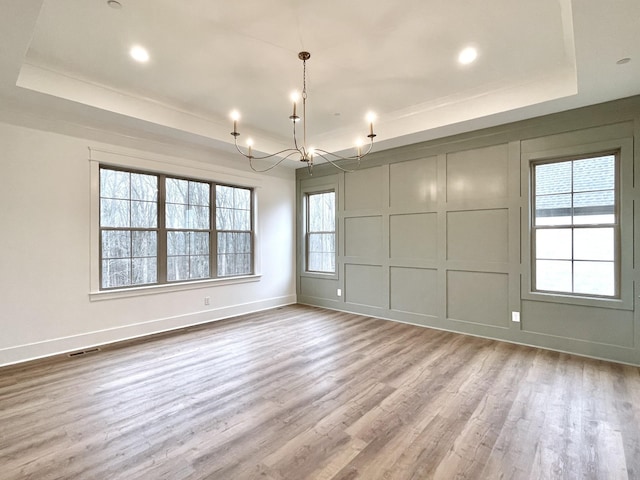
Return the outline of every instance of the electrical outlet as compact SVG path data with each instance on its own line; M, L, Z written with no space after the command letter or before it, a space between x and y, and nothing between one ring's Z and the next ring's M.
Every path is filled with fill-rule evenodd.
M204 305L210 305L210 298L211 297L208 296L204 297Z
M342 296L342 291L339 287L337 290L337 296L340 297Z
M513 313L512 311L512 321L518 323L520 322L520 312L518 312L514 311Z

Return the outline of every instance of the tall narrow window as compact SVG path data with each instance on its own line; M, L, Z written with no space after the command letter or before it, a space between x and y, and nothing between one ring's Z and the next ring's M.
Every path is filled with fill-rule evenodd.
M157 268L158 230L158 177L154 175L129 172L107 169L100 169L100 214L101 244L101 288L113 288L157 283L158 278Z
M307 253L307 271L314 272L331 273L335 273L335 191L329 191L331 192L311 193L307 195L306 249Z
M617 183L618 171L617 153L533 164L533 201L534 209L532 230L534 291L606 297L619 297L619 216Z
M220 277L236 275L246 275L251 274L253 269L252 260L253 247L251 205L252 201L251 190L244 188L216 185L216 217L217 239L217 272Z
M209 251L211 237L210 206L211 189L209 183L173 178L166 178L166 204L165 209L167 244L167 281L174 281L210 278L210 264Z

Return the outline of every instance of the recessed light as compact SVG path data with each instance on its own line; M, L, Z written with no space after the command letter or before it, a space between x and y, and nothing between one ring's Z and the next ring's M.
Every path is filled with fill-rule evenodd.
M122 4L119 1L115 0L108 0L107 3L108 6L115 9L119 9L122 8Z
M616 64L621 65L629 63L632 60L628 56L617 61Z
M473 47L467 47L460 52L458 56L458 62L464 65L469 64L476 60L478 54L477 50Z
M145 48L138 45L134 46L130 49L130 54L133 59L139 62L144 63L148 61L150 57L148 52Z

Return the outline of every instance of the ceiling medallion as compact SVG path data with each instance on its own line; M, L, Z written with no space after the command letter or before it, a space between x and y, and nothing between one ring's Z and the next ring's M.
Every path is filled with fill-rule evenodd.
M238 152L248 159L251 169L257 172L265 172L274 168L285 160L293 156L299 156L300 161L306 164L311 175L315 157L320 157L338 169L347 172L353 171L344 168L337 164L337 160L356 160L359 167L361 159L371 152L373 141L376 136L373 129L373 121L375 117L373 113L369 113L367 117L369 124L369 132L367 136L369 140L368 148L363 153L363 142L359 142L356 146L356 154L352 156L343 156L317 148L309 148L307 143L306 110L307 93L306 88L306 62L311 57L309 52L303 51L298 54L298 58L303 61L303 88L300 96L296 93L292 94L293 112L289 118L292 122L293 128L293 147L275 153L262 156L253 156L253 141L248 138L246 151L242 150L238 144L238 123L240 116L237 111L233 111L231 115L233 122L233 130L231 134L234 138L234 143ZM281 157L277 162L262 170L254 168L253 159L262 160L272 157ZM296 130L297 122L302 122L302 141L299 141ZM302 100L302 116L298 116L297 106L301 96Z

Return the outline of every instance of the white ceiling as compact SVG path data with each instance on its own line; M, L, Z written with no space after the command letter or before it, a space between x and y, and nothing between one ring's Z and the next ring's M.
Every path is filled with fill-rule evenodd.
M254 137L258 151L272 151L290 147L290 91L302 88L302 63L297 57L298 51L307 50L309 145L340 152L368 133L364 118L366 111L376 111L377 150L638 94L640 90L640 0L488 0L480 3L467 0L327 0L314 2L298 0L119 0L123 8L112 9L105 0L2 0L0 20L0 99L7 112L16 111L88 128L107 129L125 134L229 150L232 141L229 113L233 108L241 111L240 138ZM132 44L145 45L152 57L147 64L136 63L127 55ZM479 54L474 64L462 66L457 62L458 51L467 46L477 47ZM616 62L626 56L632 60L620 66Z

